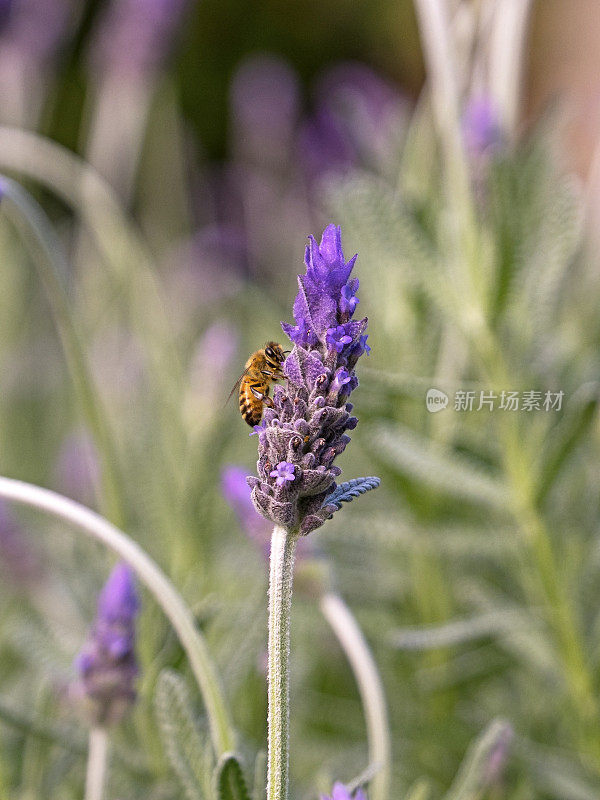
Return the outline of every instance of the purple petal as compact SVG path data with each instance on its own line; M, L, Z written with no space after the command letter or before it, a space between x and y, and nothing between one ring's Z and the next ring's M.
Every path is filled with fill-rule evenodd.
M136 591L133 572L127 564L121 562L115 566L99 596L98 605L98 617L108 622L114 622L124 620L131 620L136 614L139 608L139 602Z

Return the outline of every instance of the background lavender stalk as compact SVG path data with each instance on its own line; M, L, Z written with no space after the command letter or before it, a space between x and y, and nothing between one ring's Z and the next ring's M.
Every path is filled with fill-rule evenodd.
M114 187L123 199L127 200L131 194L148 115L160 67L168 51L186 5L186 0L114 0L101 17L92 46L91 60L97 87L86 152L87 159Z
M85 800L102 800L106 781L109 748L108 729L127 714L136 698L134 684L138 671L135 653L135 622L139 606L132 570L125 563L120 563L112 571L99 597L97 616L89 636L76 660L79 678L72 688L73 697L83 702L92 723L90 731Z
M64 0L12 0L12 2L3 2L0 15L0 94L2 101L0 116L2 122L28 128L36 127L42 111L46 97L52 87L56 56L77 19L76 5Z
M132 569L121 562L112 571L99 597L96 619L88 637L76 660L79 678L73 689L74 696L82 701L93 727L109 727L119 722L129 711L136 698L135 683L138 672L138 667L135 654L136 622L139 605Z
M97 727L91 729L89 737L89 744L85 792L85 800L102 800L104 793L108 763L108 759L109 741L106 729Z

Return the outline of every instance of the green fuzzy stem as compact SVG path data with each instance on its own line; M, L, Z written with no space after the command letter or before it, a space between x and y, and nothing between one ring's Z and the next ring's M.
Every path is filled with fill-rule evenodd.
M289 672L290 650L290 621L294 559L298 536L298 532L290 532L276 525L272 533L271 550L269 596L268 684L268 761L267 800L287 800L289 779Z

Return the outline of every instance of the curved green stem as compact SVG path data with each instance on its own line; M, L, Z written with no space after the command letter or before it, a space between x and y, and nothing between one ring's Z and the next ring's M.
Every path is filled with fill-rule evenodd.
M289 780L289 672L290 650L290 622L294 557L299 533L289 532L279 526L274 526L271 543L269 597L268 676L268 757L267 800L287 800Z
M95 727L90 730L88 756L86 777L85 800L103 800L106 781L110 743L106 729Z
M172 624L187 655L205 704L213 746L218 756L235 749L235 738L214 666L210 658L204 639L198 630L191 612L171 582L144 550L124 533L102 517L79 504L52 491L23 482L0 476L0 496L6 500L17 502L45 512L74 526L79 530L110 548L130 565L150 591Z
M369 765L378 768L370 784L370 797L374 800L388 800L389 796L391 772L391 744L386 703L382 683L373 656L356 620L342 598L332 592L327 592L320 598L320 606L323 614L336 636L347 658L354 673L360 694L365 716L369 749Z
M17 228L25 232L24 240L31 249L35 242L38 257L34 259L47 295L82 412L97 446L101 465L103 503L106 515L117 524L123 524L123 511L119 487L120 481L115 466L117 459L105 413L87 366L83 349L69 308L69 304L61 277L68 274L68 266L60 246L42 209L20 185L5 177L0 177L0 185L3 198L1 207L7 211ZM13 209L18 213L12 214Z

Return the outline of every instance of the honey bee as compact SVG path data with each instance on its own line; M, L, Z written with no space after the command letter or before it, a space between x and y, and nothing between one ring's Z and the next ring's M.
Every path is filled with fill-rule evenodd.
M256 351L247 360L244 371L234 386L230 394L230 398L239 386L239 406L242 417L250 427L260 424L264 405L273 405L269 393L270 385L284 377L281 367L285 359L285 352L278 343L269 340L264 348Z

